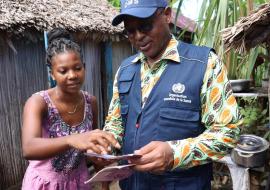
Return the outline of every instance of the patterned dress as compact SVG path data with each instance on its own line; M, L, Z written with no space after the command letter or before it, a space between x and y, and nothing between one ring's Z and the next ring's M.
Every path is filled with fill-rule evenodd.
M24 177L22 186L22 190L82 190L88 190L90 189L89 185L85 185L83 182L89 179L89 175L88 170L86 164L86 160L82 152L76 149L70 149L52 158L44 160L33 160L29 161L29 165L27 169ZM91 97L87 92L82 91L84 98L85 104L84 113L84 117L83 121L79 124L74 126L70 126L62 120L61 116L56 107L53 103L49 96L48 91L42 91L35 94L42 96L48 107L48 112L47 117L43 120L42 125L42 138L54 138L61 137L74 134L75 133L83 133L92 130L92 124L93 118L91 105L90 101Z

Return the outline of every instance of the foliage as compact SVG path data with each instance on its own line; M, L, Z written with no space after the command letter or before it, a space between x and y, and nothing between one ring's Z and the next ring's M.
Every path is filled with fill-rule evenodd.
M121 6L120 1L121 0L108 0L108 2L110 2L114 7L119 8L120 8L120 4Z
M109 2L115 7L120 8L120 4L121 6L120 1L121 0L108 0L108 2ZM178 0L168 0L169 4L171 5L177 1Z
M237 0L233 1L223 0L202 0L202 4L199 15L198 24L199 27L193 36L193 43L199 45L205 45L214 48L219 56L220 56L226 65L228 70L228 75L230 79L244 78L248 79L254 77L257 85L260 85L262 77L268 76L269 61L264 62L264 67L257 67L256 62L258 55L262 54L268 56L266 49L262 47L258 47L251 50L249 54L243 56L236 53L232 50L227 52L224 51L223 44L220 33L221 30L227 27L232 26L240 19L238 18L248 15L249 12L257 7L262 4L268 2L267 0ZM170 5L174 4L175 2L179 2L177 13L179 15L182 4L184 0L168 0ZM108 0L114 7L120 8L120 0ZM178 37L180 39L182 39L185 32L186 31L182 31ZM256 73L252 73L255 69ZM255 77L250 75L255 74Z
M228 70L228 74L230 79L243 78L250 78L256 62L257 56L262 53L267 55L265 49L261 47L252 49L249 54L243 56L236 53L232 50L225 53L220 33L221 30L230 26L232 26L238 21L240 17L246 16L250 11L256 8L260 5L267 2L267 0L237 0L233 1L223 0L203 0L199 16L198 23L198 28L195 34L193 39L193 43L199 45L205 45L214 48L219 56L221 57L226 65ZM178 11L181 8L179 3Z
M259 101L257 97L246 97L240 99L240 105L244 105L239 107L241 115L243 116L243 125L244 127L242 132L245 133L250 133L260 135L257 127L260 126L262 130L266 130L268 131L269 130L265 128L266 124L269 123L268 110L268 105L263 105L262 102Z

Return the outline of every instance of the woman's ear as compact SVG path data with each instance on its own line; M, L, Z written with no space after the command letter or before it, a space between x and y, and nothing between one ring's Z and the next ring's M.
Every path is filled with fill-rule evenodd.
M49 72L51 77L55 82L55 78L51 69L50 70Z

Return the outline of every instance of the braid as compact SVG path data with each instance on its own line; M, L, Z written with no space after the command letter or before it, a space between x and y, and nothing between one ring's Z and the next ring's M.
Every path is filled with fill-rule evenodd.
M54 29L48 33L48 37L49 45L47 49L46 62L46 63L50 68L51 66L53 57L58 54L71 51L72 51L79 54L77 55L80 55L82 61L81 49L79 45L75 42L71 40L71 37L69 33L65 29L57 28L55 29Z

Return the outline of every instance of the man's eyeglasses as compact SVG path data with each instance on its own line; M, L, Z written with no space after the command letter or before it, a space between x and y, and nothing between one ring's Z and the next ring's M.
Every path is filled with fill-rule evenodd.
M136 31L138 31L142 33L147 33L151 31L152 31L152 30L154 26L154 22L156 17L160 15L164 9L162 8L158 9L154 14L154 15L149 18L148 18L144 20L143 21L140 25L135 28L136 27L125 28L123 32L124 34L125 35L130 36L134 35Z

